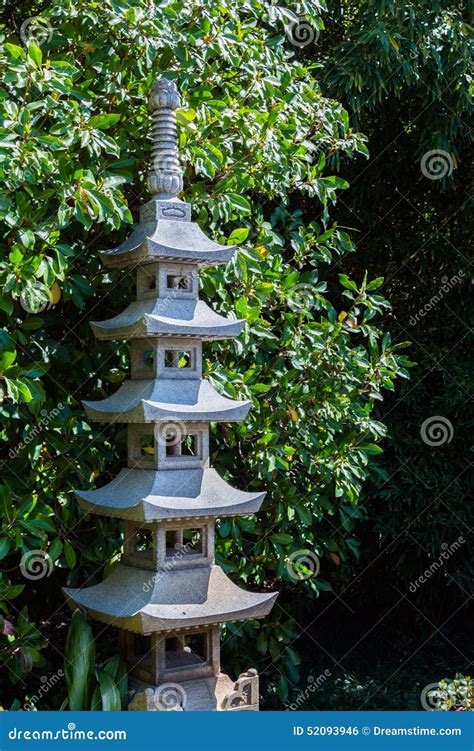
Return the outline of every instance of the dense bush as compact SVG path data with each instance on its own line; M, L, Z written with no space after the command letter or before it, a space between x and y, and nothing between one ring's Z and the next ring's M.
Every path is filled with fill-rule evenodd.
M411 339L410 357L418 363L409 382L377 408L377 415L388 425L388 447L363 493L369 520L359 530L364 555L359 569L351 567L351 576L373 563L360 586L361 596L384 607L384 595L392 596L392 587L409 596L415 607L407 606L424 632L426 622L420 611L438 626L456 613L465 618L473 584L474 564L469 536L473 516L467 490L472 442L472 421L468 408L472 382L472 365L468 355L471 316L471 280L469 247L472 235L470 192L472 153L472 131L469 126L471 88L470 55L472 40L468 5L428 1L412 4L372 0L361 2L331 0L328 6L329 21L312 55L325 64L321 78L323 91L344 103L352 121L366 132L371 159L341 160L341 170L352 186L337 204L337 220L356 229L357 252L345 261L354 276L367 266L386 277L386 292L393 306L389 327L395 340ZM462 541L436 574L414 592L410 587L445 551ZM431 446L422 436L430 424L439 426L441 433L431 435Z
M116 521L84 517L73 498L71 489L109 481L124 461L124 432L88 424L79 400L112 393L127 373L127 346L94 341L87 321L111 317L132 298L132 275L103 273L96 252L123 239L146 193L142 180L148 154L146 96L154 76L162 71L179 82L185 104L179 114L181 149L186 166L185 191L203 228L224 243L236 242L241 246L233 267L203 273L202 293L218 310L247 317L248 330L238 343L226 342L207 347L206 374L224 394L253 398L252 414L244 425L215 429L212 462L228 480L243 488L267 488L269 493L259 516L221 522L218 558L230 576L251 587L280 589L283 597L266 623L230 627L226 665L236 671L256 658L254 642L271 675L281 674L280 696L286 698L286 679L297 680L298 655L289 646L297 632L292 619L295 602L331 589L332 573L340 563L360 555L354 525L363 514L357 507L370 456L379 453L385 426L374 417L373 404L398 376L407 376L406 364L377 322L389 306L379 292L383 279L338 277L331 265L353 250L351 238L333 219L333 207L347 183L328 169L328 158L366 152L362 136L352 131L344 107L322 95L310 65L301 62L284 31L292 13L282 16L272 4L256 0L206 4L162 0L153 14L149 2L59 1L41 4L42 44L22 43L20 24L37 10L37 4L9 10L3 29L0 152L4 191L0 208L2 243L2 432L3 450L0 547L3 568L0 599L5 619L0 637L1 659L9 665L15 689L2 686L4 703L24 696L25 673L32 668L45 672L61 658L64 620L69 620L59 586L92 584L120 554L120 526ZM319 576L298 580L288 560L314 552L322 562ZM29 551L43 551L48 579L29 573ZM317 3L302 2L297 7L320 25Z

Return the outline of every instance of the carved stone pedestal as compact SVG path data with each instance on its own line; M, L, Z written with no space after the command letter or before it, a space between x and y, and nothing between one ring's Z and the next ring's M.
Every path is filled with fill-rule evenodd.
M128 707L129 711L258 711L259 705L258 687L259 683L257 672L252 669L239 676L238 680L234 682L225 673L220 673L216 676L205 678L199 678L183 681L179 684L175 683L165 683L155 687L150 686L138 680L132 680L130 687L134 693Z

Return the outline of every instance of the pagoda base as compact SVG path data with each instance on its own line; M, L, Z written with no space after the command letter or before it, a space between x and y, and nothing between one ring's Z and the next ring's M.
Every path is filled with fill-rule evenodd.
M130 681L130 689L133 695L128 707L128 711L259 711L259 699L258 674L253 668L244 673L234 682L223 672L214 677L197 678L175 683L171 682L153 686L132 677Z

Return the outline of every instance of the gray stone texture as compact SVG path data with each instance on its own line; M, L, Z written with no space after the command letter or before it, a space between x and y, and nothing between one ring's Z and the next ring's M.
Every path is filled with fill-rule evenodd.
M251 514L258 511L265 496L263 492L254 493L244 492L232 487L222 479L213 468L159 471L124 468L111 482L101 488L89 491L76 491L76 497L83 508L90 512L140 522L165 521L171 519L191 520L211 515L219 517L242 514Z
M220 671L219 623L266 617L275 602L277 594L248 592L235 585L214 560L215 518L257 512L264 498L264 491L245 492L229 486L209 465L209 422L243 421L251 405L250 401L236 401L220 395L202 376L202 342L238 336L245 322L217 314L199 298L199 268L230 261L235 248L212 242L191 219L191 207L176 197L182 188L182 174L177 147L175 112L180 100L175 84L161 78L153 86L149 102L153 133L152 168L146 180L153 198L141 208L140 221L127 241L113 250L100 252L106 268L137 268L137 300L110 320L91 323L96 338L131 341L131 377L106 399L83 402L88 417L99 422L127 422L128 466L104 487L75 493L80 504L87 512L124 519L124 549L121 561L101 583L80 589L64 589L71 607L82 606L94 619L118 628L121 648L128 665L133 696L129 709L150 711L211 709L217 711L258 710L258 675L251 669L234 681Z

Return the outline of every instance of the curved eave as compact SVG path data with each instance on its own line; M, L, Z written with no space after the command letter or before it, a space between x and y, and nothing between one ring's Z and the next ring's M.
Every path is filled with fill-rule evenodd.
M229 320L222 317L222 321L219 325L207 326L191 326L188 321L177 321L172 318L162 316L146 315L144 323L145 325L145 332L144 336L163 336L197 337L204 340L215 340L238 337L241 333L245 325L245 320Z
M253 514L259 510L265 496L265 492L253 493L242 491L234 488L224 481L213 468L162 471L124 468L110 483L99 489L88 491L75 490L75 495L80 505L85 511L99 515L111 516L138 522L149 522L176 519L191 519Z
M167 261L188 262L202 267L228 263L231 259L237 246L223 246L209 239L202 231L196 223L161 219L156 222L150 222L135 227L130 237L118 247L111 250L105 250L98 252L105 267L121 269L158 261Z
M202 422L213 421L239 422L245 418L251 406L251 401L237 401L221 396L207 380L191 380L161 379L153 380L133 380L124 382L115 394L103 400L97 401L82 401L83 405L89 418L99 422L152 423L163 421Z
M153 572L149 570L118 564L107 579L95 586L81 589L63 589L70 604L83 607L97 620L134 632L144 634L265 617L270 612L277 597L277 593L252 593L241 589L230 580L219 566L199 567L192 569Z
M101 340L113 340L154 337L197 337L204 340L215 340L238 337L242 331L246 320L228 319L216 313L203 301L190 301L174 300L170 301L158 298L157 300L148 300L131 303L124 311L113 318L103 322L91 322L91 326L96 337Z

